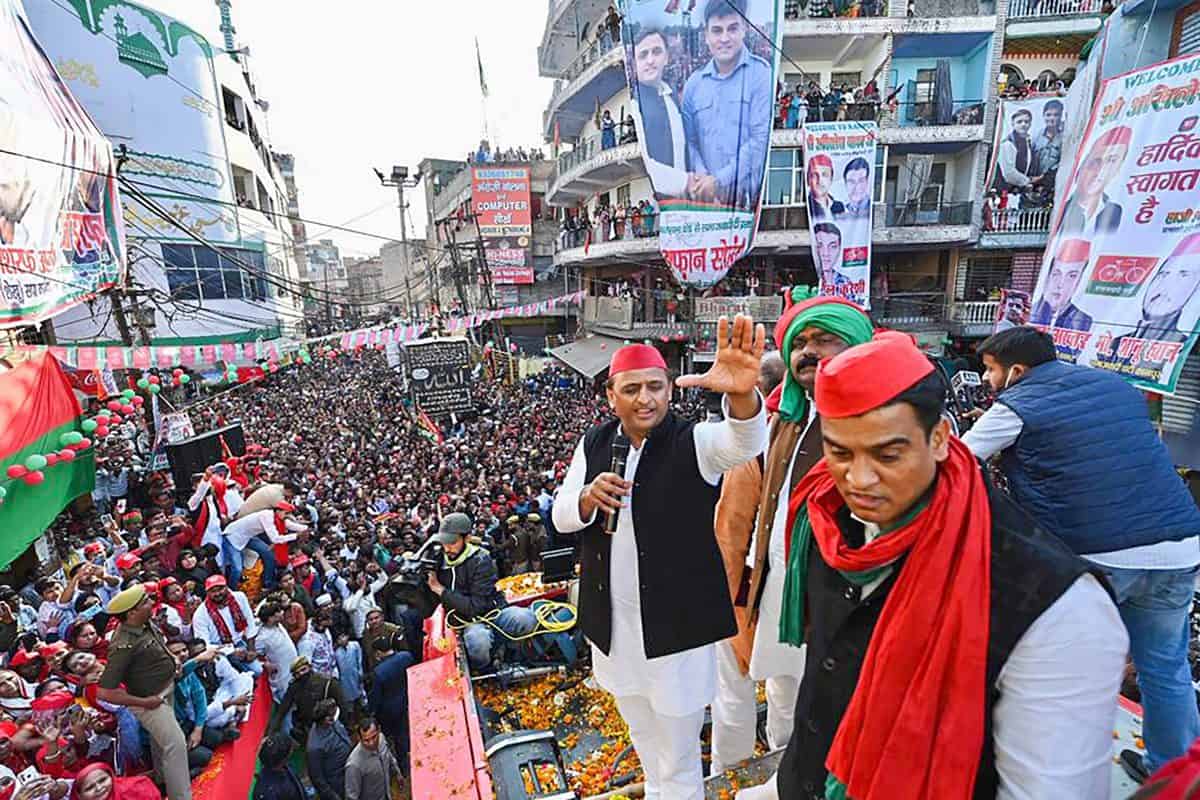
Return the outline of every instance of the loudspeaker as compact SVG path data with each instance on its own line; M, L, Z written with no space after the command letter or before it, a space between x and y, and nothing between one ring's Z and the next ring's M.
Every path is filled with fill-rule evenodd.
M177 443L165 446L177 490L185 496L190 496L192 487L191 476L226 458L221 442L222 438L233 455L240 456L245 453L245 438L240 422L217 430L211 431Z

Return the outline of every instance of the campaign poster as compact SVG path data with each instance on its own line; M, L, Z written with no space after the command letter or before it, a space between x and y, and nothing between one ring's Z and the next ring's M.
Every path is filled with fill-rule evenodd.
M841 121L805 123L803 135L807 202L812 256L818 279L820 294L846 299L870 309L870 272L872 237L874 171L879 134L876 122Z
M1044 207L1052 204L1062 152L1066 122L1064 98L1056 96L1034 96L1024 100L1000 100L992 157L989 169L988 187L999 192L1021 194L1021 207Z
M706 288L720 281L736 261L750 251L757 223L772 126L783 0L706 0L678 2L659 0L620 0L627 77L634 104L633 114L642 156L661 214L658 226L660 250L680 285Z
M1064 201L1057 210L1034 295L1030 323L1052 333L1060 359L1110 371L1149 391L1172 393L1195 338L1200 305L1200 141L1197 110L1200 99L1200 57L1192 54L1109 78L1102 85L1064 189Z
M1031 298L1028 292L1010 289L1001 289L999 302L992 332L993 334L1012 328L1026 325L1029 321L1031 306Z
M15 0L0 0L0 151L0 236L0 329L35 324L77 304L92 299L100 291L117 285L124 267L124 226L116 183L115 163L111 145L68 89L30 32Z
M534 272L531 259L532 221L531 186L531 172L528 166L511 167L477 167L472 169L472 204L483 240L485 256L494 285L523 285L534 283Z
M404 345L408 381L418 408L433 418L475 412L475 407L471 389L471 367L468 341L464 338L418 340Z

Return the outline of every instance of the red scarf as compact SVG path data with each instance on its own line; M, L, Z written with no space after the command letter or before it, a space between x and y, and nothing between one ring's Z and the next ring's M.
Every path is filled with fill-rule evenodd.
M277 565L282 567L286 567L290 561L289 543L274 543L273 550ZM274 519L277 531L280 536L286 536L288 532L285 518L275 514Z
M984 740L987 653L989 636L991 517L980 466L960 439L950 438L948 459L940 465L932 500L911 522L857 549L847 546L835 518L844 503L824 460L818 462L793 492L789 510L788 531L802 502L806 501L814 538L824 562L842 572L864 572L907 557L886 600L867 649L857 686L840 724L825 762L828 771L847 787L847 796L856 800L923 800L930 797L971 798Z
M210 489L209 494L216 506L219 518L228 516L227 504L225 500L226 482L218 476L214 475L210 477ZM209 513L208 496L201 502L194 527L201 538L209 525ZM218 518L218 527L220 523Z
M226 622L221 614L222 606L218 606L211 596L205 598L205 606L211 619L218 630L222 643L227 644L233 644L233 638ZM240 606L232 592L228 592L224 608L228 609L234 622L236 632L240 634L248 626Z

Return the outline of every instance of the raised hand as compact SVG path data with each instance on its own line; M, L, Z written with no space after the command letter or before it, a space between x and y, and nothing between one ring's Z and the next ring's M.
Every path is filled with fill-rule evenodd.
M734 319L731 325L727 317L722 316L718 322L716 359L712 367L702 375L688 375L680 377L676 382L676 386L702 388L729 395L748 395L755 390L759 377L760 363L765 347L765 327L761 324L755 325L751 317L739 314Z

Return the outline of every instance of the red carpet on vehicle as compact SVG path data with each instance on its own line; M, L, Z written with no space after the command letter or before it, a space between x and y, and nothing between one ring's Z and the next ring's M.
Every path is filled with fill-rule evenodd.
M258 749L267 727L271 712L271 699L270 688L264 675L257 684L248 721L242 725L239 739L219 747L204 772L193 781L193 800L230 800L250 797L256 771Z

